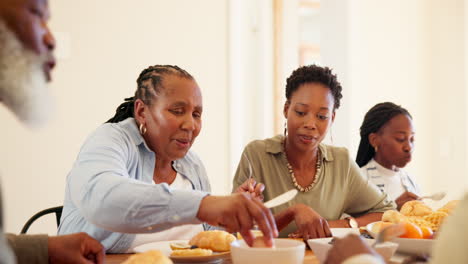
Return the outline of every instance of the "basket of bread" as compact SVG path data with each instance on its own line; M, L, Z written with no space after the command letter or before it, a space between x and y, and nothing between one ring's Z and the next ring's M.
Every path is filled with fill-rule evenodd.
M404 224L405 233L399 237L394 239L393 241L399 244L398 251L406 253L427 255L430 254L431 247L437 231L443 223L447 216L451 214L452 210L456 207L458 200L454 200L449 202L437 210L434 210L422 201L418 200L414 200L405 203L399 212L395 210L387 210L382 216L381 221L369 224L366 229L374 238L384 227L394 224Z

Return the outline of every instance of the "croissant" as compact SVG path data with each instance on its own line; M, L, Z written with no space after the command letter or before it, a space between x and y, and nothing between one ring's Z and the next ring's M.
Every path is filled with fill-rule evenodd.
M206 249L210 249L214 251L221 252L230 251L230 243L237 239L233 235L229 233L224 231L215 230L213 231L204 231L199 233L192 238L189 242L190 245L195 245L200 248Z
M173 264L173 262L161 252L156 250L152 250L142 253L138 253L130 257L124 262L121 264Z

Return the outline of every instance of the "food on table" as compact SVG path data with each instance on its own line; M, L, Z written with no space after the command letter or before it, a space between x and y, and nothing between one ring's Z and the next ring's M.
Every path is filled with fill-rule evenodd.
M196 248L194 249L185 249L173 250L171 254L171 256L185 257L190 256L209 256L213 254L213 251L209 249Z
M261 230L250 230L254 237L263 236L263 234ZM241 232L237 232L237 239L243 239L241 234L239 233Z
M406 220L406 217L399 212L394 210L386 210L382 216L382 221L384 222L399 223Z
M170 243L170 245L169 245L172 250L190 249L193 247L187 243L180 242L176 242L174 243Z
M428 206L421 201L415 200L407 202L403 205L400 212L393 210L389 210L385 212L382 216L382 222L399 223L405 222L414 224L420 228L423 234L423 238L433 238L433 232L435 232L439 229L442 224L444 220L449 214L456 206L459 200L454 200L449 202L438 210L434 211ZM380 224L376 223L373 227L373 232L377 232L374 230L382 230Z
M448 215L446 212L441 211L437 211L433 213L424 217L424 220L431 223L431 226L434 231L437 231L441 225L443 221Z
M274 243L271 247L266 245L264 239L264 237L262 236L256 236L254 240L252 246L254 248L275 248Z
M211 231L204 231L199 233L192 238L189 242L190 245L194 245L200 248L206 249L210 249L214 251L221 252L230 251L230 243L236 240L235 236L227 232L218 230L213 230Z
M453 200L451 201L450 201L438 210L439 211L446 212L444 213L450 214L455 207L456 207L459 202L459 200Z
M421 201L417 200L412 200L414 201L409 201L404 204L401 208L400 212L404 215L409 216L424 216L433 213L433 210L428 206Z
M402 222L403 226L404 224L405 233L399 237L406 238L412 238L419 239L423 238L423 234L420 228L415 224L408 222Z
M424 217L412 216L407 216L406 221L411 223L415 224L420 227L426 227L431 229L435 228L432 223L425 220Z
M428 227L422 226L424 227L420 227L420 228L422 232L423 237L421 238L426 239L431 239L433 238L433 234L434 234L432 229Z
M142 253L138 253L131 256L124 262L121 264L173 264L173 262L161 252L156 250L152 250Z
M381 222L376 222L372 227L372 232L377 233L378 233L386 227L387 227L394 224L393 222L387 222L379 221Z

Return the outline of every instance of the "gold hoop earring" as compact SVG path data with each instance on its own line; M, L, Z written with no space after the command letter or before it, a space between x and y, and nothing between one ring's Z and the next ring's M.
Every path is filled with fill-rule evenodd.
M287 136L287 119L284 123L284 132L283 132L285 139Z
M142 136L146 134L145 133L147 132L147 129L145 125L141 123L139 126L139 131Z

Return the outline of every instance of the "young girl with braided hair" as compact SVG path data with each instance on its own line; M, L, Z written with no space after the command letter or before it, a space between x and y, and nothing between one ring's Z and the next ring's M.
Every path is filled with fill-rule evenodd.
M398 210L405 203L419 198L419 188L414 180L403 168L411 161L412 153L414 149L414 130L411 115L406 109L391 102L384 102L376 105L369 110L366 114L360 129L361 139L356 159L356 163L360 166L363 173L372 182L396 202Z

